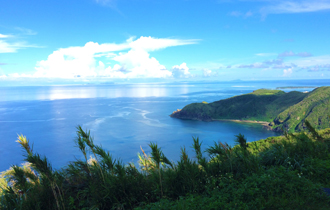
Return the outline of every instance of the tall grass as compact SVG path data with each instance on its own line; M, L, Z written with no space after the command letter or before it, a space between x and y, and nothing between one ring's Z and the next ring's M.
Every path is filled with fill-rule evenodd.
M0 175L0 209L150 209L301 209L330 209L330 200L321 189L330 186L330 129L318 131L307 124L308 132L297 133L279 137L272 137L265 140L249 143L241 133L236 136L237 145L233 147L226 143L216 142L202 152L202 143L198 137L194 137L192 147L195 152L195 158L188 157L185 147L181 148L180 160L175 163L170 161L156 143L150 143L151 154L147 155L141 147L142 154L138 154L139 160L139 166L129 163L125 165L119 160L115 159L99 145L95 145L89 131L85 131L78 125L77 130L76 145L83 154L84 159L71 162L60 170L54 170L46 157L42 157L34 151L28 139L22 135L18 137L18 142L25 152L25 161L28 163L21 167L15 165Z

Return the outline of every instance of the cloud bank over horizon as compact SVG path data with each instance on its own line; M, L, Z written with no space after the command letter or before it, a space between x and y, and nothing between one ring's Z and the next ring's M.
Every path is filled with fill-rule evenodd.
M110 43L105 43L101 44L94 42L89 42L82 46L63 48L57 50L50 54L46 60L38 61L35 68L36 72L30 77L45 78L74 78L97 77L120 78L156 78L181 77L183 76L178 74L176 66L169 70L154 57L150 57L150 52L176 46L195 44L198 43L198 40L189 39L185 40L181 39L162 38L144 37L142 36L135 40L131 38L120 44ZM185 76L189 74L189 70L185 63L180 65L184 70L184 74Z

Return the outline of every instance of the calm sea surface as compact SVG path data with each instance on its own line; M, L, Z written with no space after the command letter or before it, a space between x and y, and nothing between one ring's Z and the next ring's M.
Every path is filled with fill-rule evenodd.
M260 88L272 88L288 86L322 86L330 84L330 80L304 80L300 81L275 81L199 83L145 84L84 85L74 86L11 87L0 87L0 171L8 169L11 165L23 163L23 153L17 142L17 134L22 134L28 137L33 146L34 151L49 158L54 168L59 168L74 160L83 157L74 143L77 125L82 125L84 129L90 129L96 144L101 144L104 148L112 153L113 157L121 159L125 163L132 162L136 164L137 160L137 154L140 150L140 145L147 153L151 152L148 146L149 142L157 142L169 159L175 161L179 159L180 147L185 146L189 152L190 157L194 157L191 147L192 141L192 136L198 136L203 142L204 148L216 141L221 141L234 145L235 134L241 133L247 137L248 141L254 141L276 135L275 133L264 129L260 125L226 122L205 122L174 119L169 116L173 111L190 103L206 101L210 102L250 92ZM304 91L311 91L313 88L303 88L295 90Z

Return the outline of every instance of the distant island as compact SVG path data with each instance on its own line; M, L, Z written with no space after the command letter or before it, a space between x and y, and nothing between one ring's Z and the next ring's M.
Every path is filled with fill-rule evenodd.
M182 109L179 109L173 112L170 116L176 118L190 120L213 121L217 120L243 122L258 123L263 124L265 128L280 132L284 129L289 132L301 131L306 129L304 122L307 119L315 128L319 129L330 128L330 87L326 86L317 88L310 92L306 92L292 91L287 93L280 90L259 89L247 94L235 96L230 98L217 101L210 103L205 102L189 104Z

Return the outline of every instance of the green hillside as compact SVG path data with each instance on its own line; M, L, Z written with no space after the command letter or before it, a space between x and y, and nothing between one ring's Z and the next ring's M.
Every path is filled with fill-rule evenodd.
M264 121L269 122L273 129L280 132L282 126L291 131L298 131L304 129L303 124L304 120L308 119L312 125L319 129L329 127L329 119L330 111L329 107L330 91L330 87L320 87L309 93L304 93L296 91L292 91L287 93L279 90L274 90L260 89L248 94L241 95L218 101L211 103L193 103L186 106L181 110L172 113L170 116L175 118L197 120L207 121L232 119L239 120L247 120Z
M319 129L326 128L330 127L330 95L330 87L321 87L316 89L307 95L303 100L296 104L288 108L282 112L274 119L275 129L281 127L279 126L284 126L287 130L292 131L299 131L305 129L303 122L306 118L315 128Z

